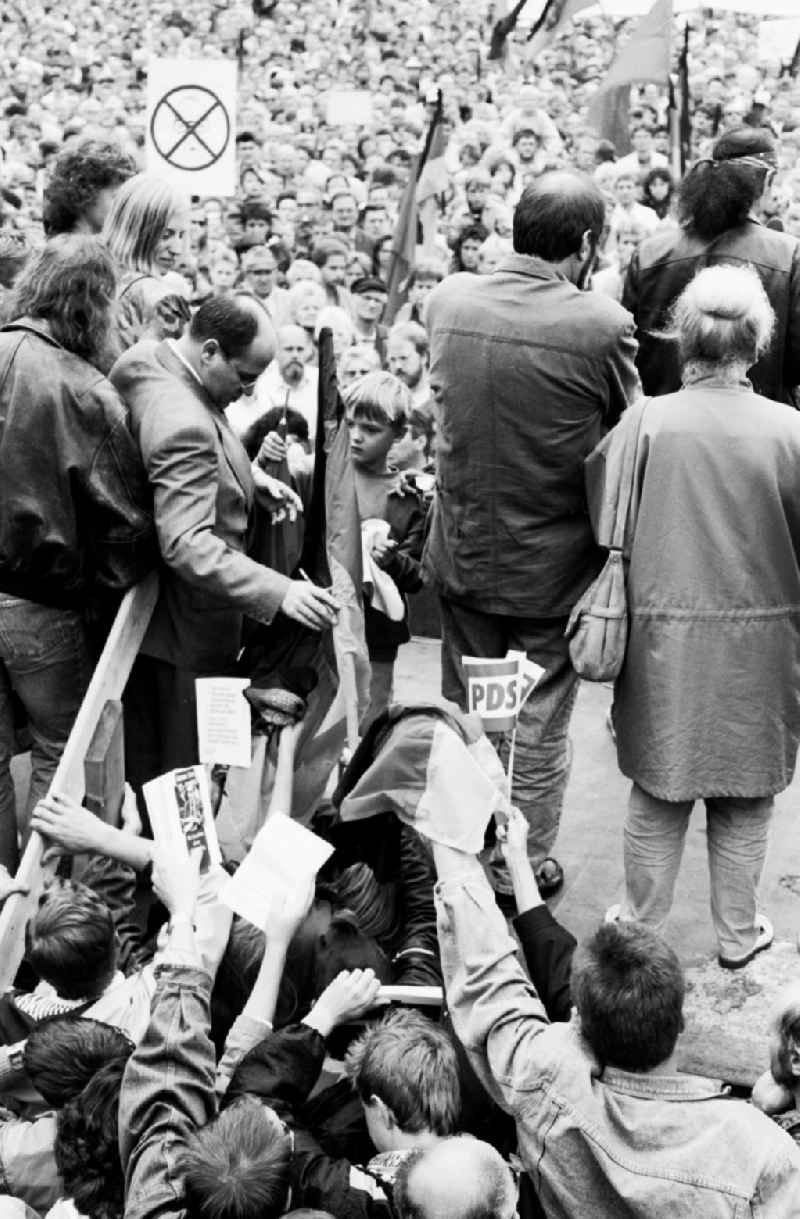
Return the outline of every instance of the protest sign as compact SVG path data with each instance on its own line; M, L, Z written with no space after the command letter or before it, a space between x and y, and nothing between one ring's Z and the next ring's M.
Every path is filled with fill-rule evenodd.
M222 861L214 825L208 777L204 767L196 765L170 771L143 785L143 792L156 844L165 846L170 853L177 852L187 855L198 848L201 852L201 872Z
M362 90L348 90L338 89L329 91L327 100L326 113L326 121L331 126L345 126L358 128L369 125L372 119L372 98L369 92Z
M333 852L333 846L284 814L276 813L269 816L254 840L250 850L231 879L221 890L220 898L231 910L263 930L268 924L271 911L282 905L288 893L307 886Z
M249 705L244 697L244 691L251 684L247 678L214 678L195 679L199 752L200 763L209 765L218 764L249 768L252 757L251 717Z
M462 661L467 679L467 710L478 715L486 732L492 733L513 731L519 707L519 661L517 657L491 659L463 656Z
M146 155L148 171L165 178L191 195L232 196L237 188L235 145L236 125L236 65L226 60L157 59L149 61L147 88Z

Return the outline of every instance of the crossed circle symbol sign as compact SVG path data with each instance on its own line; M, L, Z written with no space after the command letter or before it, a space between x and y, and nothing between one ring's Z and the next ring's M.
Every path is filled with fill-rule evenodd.
M209 168L219 160L230 142L231 124L226 107L213 91L201 85L184 85L169 90L154 107L150 123L150 135L156 151L171 166L184 171L197 171Z

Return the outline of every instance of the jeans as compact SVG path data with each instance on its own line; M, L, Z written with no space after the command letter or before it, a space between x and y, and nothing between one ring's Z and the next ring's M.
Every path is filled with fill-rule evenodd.
M12 696L13 689L27 713L32 741L31 758L31 776L25 824L36 802L46 794L91 677L92 667L82 618L77 612L44 606L0 593L0 860L14 873L18 862L17 830L14 786L10 770L11 757L16 753Z
M707 836L711 891L711 911L721 956L734 961L750 953L758 936L756 892L765 859L769 824L773 808L773 798L717 798L706 798ZM657 929L666 920L671 904L693 802L670 802L655 798L634 783L631 792L624 836L626 895L620 918L641 921Z
M461 656L503 657L509 649L525 651L529 658L545 668L545 674L527 700L518 718L512 799L529 821L528 856L535 868L549 855L556 840L570 766L569 723L580 682L570 662L567 641L564 637L565 619L534 619L488 614L473 610L444 598L440 598L442 625L442 693L465 710L467 691ZM492 734L490 738L506 765L511 734ZM491 870L496 873L497 887L512 891L505 867L495 860Z

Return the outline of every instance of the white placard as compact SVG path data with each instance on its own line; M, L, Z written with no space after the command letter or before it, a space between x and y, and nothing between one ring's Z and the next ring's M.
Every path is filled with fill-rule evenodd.
M196 696L199 756L201 763L210 765L221 764L249 768L252 759L251 709L242 693L251 684L248 678L196 678Z
M153 832L154 840L171 854L177 852L188 857L190 850L202 849L201 872L222 861L213 819L208 777L204 767L196 765L170 771L143 785L143 792Z
M267 927L271 911L282 904L288 893L307 886L333 852L333 846L284 814L275 813L270 815L255 838L250 849L234 875L221 889L220 898L229 908L262 930Z
M766 20L759 24L758 33L758 59L762 62L781 63L790 61L800 38L800 17L774 20Z
M368 126L372 121L372 100L369 92L358 90L333 90L328 93L326 112L326 120L329 125L355 127Z
M148 66L146 144L147 168L183 188L187 194L229 196L235 193L237 185L235 145L236 127L236 64L227 60L150 59Z

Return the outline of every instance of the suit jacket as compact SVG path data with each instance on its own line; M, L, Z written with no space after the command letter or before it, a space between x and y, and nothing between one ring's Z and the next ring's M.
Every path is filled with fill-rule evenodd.
M243 615L268 624L279 609L290 580L245 555L249 519L254 490L248 457L226 419L166 342L143 340L120 357L109 377L129 406L133 433L139 444L154 496L154 512L162 562L160 595L141 651L178 667L213 674L232 667L240 647Z

